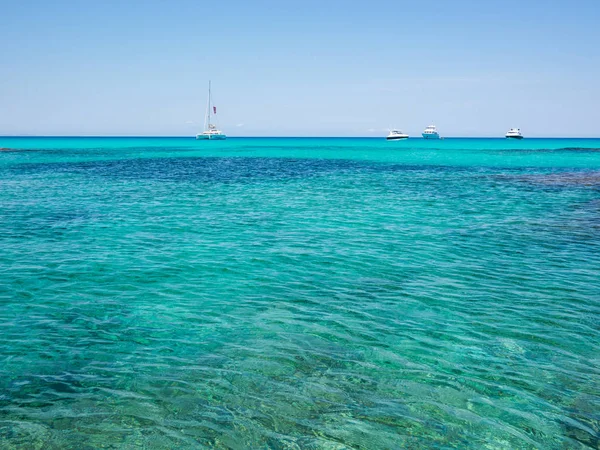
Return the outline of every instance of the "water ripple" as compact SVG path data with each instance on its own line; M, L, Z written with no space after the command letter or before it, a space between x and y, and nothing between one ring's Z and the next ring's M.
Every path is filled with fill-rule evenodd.
M27 156L30 160L0 166L0 277L0 448L9 448L367 448L599 448L600 439L600 284L600 200L596 169L459 166L319 158L193 157L181 152L173 156L118 159L108 150L92 150L91 160L77 161L81 149Z

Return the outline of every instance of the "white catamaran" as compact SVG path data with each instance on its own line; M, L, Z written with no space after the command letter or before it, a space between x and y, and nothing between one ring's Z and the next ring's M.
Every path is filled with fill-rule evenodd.
M196 140L222 140L226 139L226 135L222 131L218 130L216 125L212 123L213 121L213 117L217 114L216 108L217 107L213 105L211 109L211 83L209 80L208 101L207 110L205 118L204 131L201 133L196 135Z

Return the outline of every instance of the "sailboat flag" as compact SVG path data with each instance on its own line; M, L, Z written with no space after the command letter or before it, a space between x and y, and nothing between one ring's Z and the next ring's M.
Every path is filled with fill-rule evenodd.
M215 113L216 115L217 110L216 112L216 106L213 106L214 115Z

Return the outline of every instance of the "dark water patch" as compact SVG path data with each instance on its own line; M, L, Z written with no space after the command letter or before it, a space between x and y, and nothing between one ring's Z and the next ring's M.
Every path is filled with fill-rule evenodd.
M572 410L567 413L567 417L559 421L563 428L565 435L574 441L582 444L587 448L596 449L600 448L600 418L598 415L591 412L587 414L583 414L578 410ZM590 404L587 409L595 407Z
M576 172L563 172L533 175L529 175L522 177L523 180L542 185L551 186L563 187L573 186L600 187L600 171L580 171Z
M17 152L26 152L29 154L54 157L54 156L61 157L89 158L108 157L113 158L117 155L121 157L128 155L141 155L151 153L155 155L158 154L178 152L176 153L197 152L199 148L179 146L168 146L154 147L140 146L138 147L115 148L107 147L66 148L40 148L24 149L12 148L0 149L0 151Z
M272 158L185 158L177 157L175 158L140 159L38 164L24 164L14 168L17 172L26 173L63 173L92 174L97 176L116 177L129 180L138 179L149 179L157 181L184 181L188 180L209 181L241 181L256 178L284 178L310 176L336 171L361 167L362 163L344 160L298 159Z
M12 169L23 174L46 173L71 173L123 179L127 180L180 181L220 182L224 183L247 182L253 180L303 178L329 174L365 170L377 171L412 170L408 167L383 165L369 162L346 160L275 158L246 158L242 157L220 158L178 158L136 159L42 164L24 164Z
M104 177L113 177L130 180L177 181L203 181L232 182L247 181L255 179L281 179L314 177L336 173L347 174L360 172L365 173L423 172L446 174L467 172L477 174L490 173L490 169L485 167L460 167L439 165L391 164L372 161L341 159L293 158L220 157L219 157L171 157L167 158L145 158L99 161L44 163L21 164L13 166L8 170L23 175L55 173L83 174ZM504 170L518 173L524 169L509 169Z
M581 152L600 152L600 148L586 147L565 147L557 150L558 151Z
M594 170L583 170L575 171L566 169L562 170L555 169L539 173L530 173L533 171L526 169L519 169L517 170L505 171L501 174L494 174L493 178L501 181L518 182L522 182L543 187L555 187L559 188L570 187L591 187L596 188L600 187L600 171Z
M564 147L562 148L498 148L492 149L480 150L481 152L497 154L495 153L517 153L521 154L552 153L596 153L600 152L600 148L590 147Z

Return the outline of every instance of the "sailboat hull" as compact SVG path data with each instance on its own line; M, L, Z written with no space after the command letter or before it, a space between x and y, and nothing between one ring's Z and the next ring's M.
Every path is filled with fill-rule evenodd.
M198 134L196 137L197 140L224 140L226 139L226 135L224 134Z

